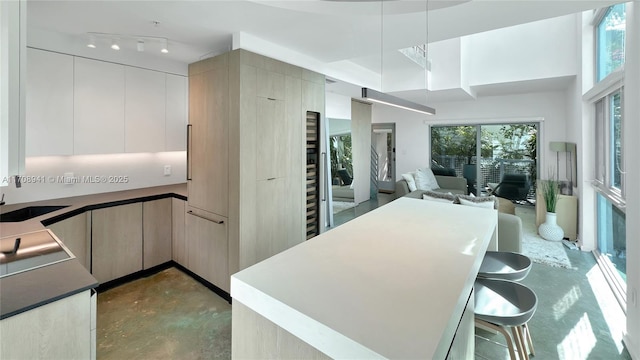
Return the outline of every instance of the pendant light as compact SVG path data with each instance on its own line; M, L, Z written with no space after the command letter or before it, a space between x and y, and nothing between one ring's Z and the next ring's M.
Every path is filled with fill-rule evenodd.
M363 99L403 109L429 115L435 115L435 109L425 105L420 104L403 99L381 92L376 91L369 88L363 87L361 90L361 95ZM381 70L380 75L382 88L383 60L384 53L383 38L384 34L383 33L384 28L383 23L384 10L383 7L384 0L381 0L380 7L381 5ZM428 1L426 1L425 17L426 21L426 32L425 51L428 45ZM428 77L428 70L425 66L425 92L427 91Z

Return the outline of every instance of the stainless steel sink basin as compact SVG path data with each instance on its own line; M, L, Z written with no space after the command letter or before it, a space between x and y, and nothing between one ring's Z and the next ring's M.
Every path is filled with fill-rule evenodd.
M0 222L19 222L27 220L36 217L67 207L68 206L30 206L2 214L0 214Z
M73 255L59 242L49 230L42 230L38 231L1 238L0 239L0 277L7 276L60 262L67 260L72 259Z

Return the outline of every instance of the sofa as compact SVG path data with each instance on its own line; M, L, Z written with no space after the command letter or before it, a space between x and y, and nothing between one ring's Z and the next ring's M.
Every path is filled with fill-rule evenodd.
M523 235L521 219L515 215L515 206L508 199L497 198L498 202L498 251L502 251L522 253L522 243ZM426 190L418 190L410 192L405 180L401 180L396 183L396 198L404 196L417 199L422 199ZM463 178L458 178L464 180L464 187L466 190L466 180ZM439 192L448 192L447 189L440 189ZM436 176L437 181L440 185L440 178ZM397 183L404 182L404 185Z
M434 175L438 184L440 188L433 191L448 193L457 194L467 194L467 183L466 179L460 177L444 176L438 175ZM403 196L410 192L407 182L403 178L402 180L397 181L395 187L396 198Z

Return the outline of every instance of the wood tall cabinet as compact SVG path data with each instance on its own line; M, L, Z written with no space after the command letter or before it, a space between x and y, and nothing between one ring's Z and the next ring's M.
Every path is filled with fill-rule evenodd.
M306 112L313 111L324 115L324 75L240 49L189 65L189 97L188 190L188 206L198 211L204 210L212 216L225 219L228 254L228 276L238 271L306 240L306 157L305 152ZM187 249L199 237L195 231L189 230L190 223L199 222L187 215Z

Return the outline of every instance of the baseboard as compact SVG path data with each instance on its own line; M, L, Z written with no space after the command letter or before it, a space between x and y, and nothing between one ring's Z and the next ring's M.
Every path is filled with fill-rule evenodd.
M157 266L131 274L100 284L95 290L100 293L113 288L135 280L153 275L168 268L175 267L188 275L230 303L231 303L231 298L230 294L213 284L199 276L183 266L172 260Z

